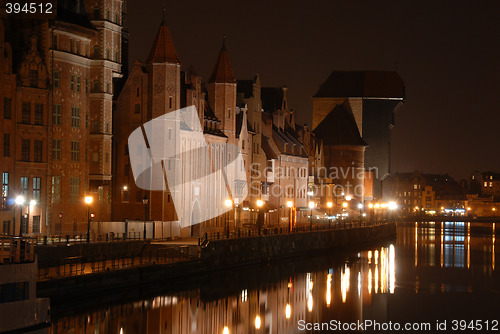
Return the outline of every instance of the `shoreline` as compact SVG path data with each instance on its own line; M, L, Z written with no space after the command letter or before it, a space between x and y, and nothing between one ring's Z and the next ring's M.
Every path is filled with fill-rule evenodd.
M67 303L84 298L99 298L103 295L117 294L161 282L171 284L182 284L188 280L194 280L198 277L215 272L231 269L250 267L266 263L273 265L296 258L305 257L311 255L318 255L326 251L335 251L344 252L354 248L358 248L371 244L396 239L396 222L382 225L350 229L306 232L288 235L273 235L236 239L216 240L210 241L209 245L201 250L201 258L197 260L185 261L167 264L158 264L90 274L37 282L38 296L49 298L53 304Z

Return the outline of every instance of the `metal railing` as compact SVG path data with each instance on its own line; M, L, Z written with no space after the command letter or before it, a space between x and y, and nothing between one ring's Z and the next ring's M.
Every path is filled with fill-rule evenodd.
M36 235L36 244L41 245L58 245L65 244L86 243L86 233L61 233L63 234L47 235ZM115 242L127 240L139 240L143 239L143 232L113 233L114 232L106 233L92 233L91 231L89 242Z
M136 254L107 256L106 254L91 256L82 256L67 258L63 259L64 263L56 266L44 267L39 267L37 279L39 281L64 278L117 270L133 268L158 264L166 264L186 261L195 260L200 258L200 250L195 246L172 245L167 247L153 248L145 250L140 254Z
M35 256L34 248L36 239L27 237L5 237L1 236L0 239L0 264L6 264L23 263L34 262Z
M344 220L346 221L322 222L323 223L304 224L294 227L291 232L288 227L264 226L259 229L256 227L247 227L225 232L207 232L200 238L198 243L200 247L206 247L211 240L232 239L271 235L280 235L310 232L317 231L340 230L358 228L370 227L382 225L389 223L389 221L380 221L376 222L362 221L352 221Z

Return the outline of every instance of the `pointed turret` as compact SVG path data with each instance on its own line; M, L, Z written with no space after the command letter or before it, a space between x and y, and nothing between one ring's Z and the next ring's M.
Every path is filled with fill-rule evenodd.
M229 58L225 43L225 35L222 45L213 73L208 82L207 88L209 104L215 115L221 122L221 129L228 138L228 142L235 144L236 140L236 91L237 83Z
M160 26L152 48L150 54L148 58L147 63L171 63L180 64L180 60L178 56L174 45L173 40L168 27L166 23L164 16L163 20Z
M225 36L224 36L222 45L215 67L211 76L208 82L211 83L213 82L218 83L235 83L236 80L227 51L225 45Z

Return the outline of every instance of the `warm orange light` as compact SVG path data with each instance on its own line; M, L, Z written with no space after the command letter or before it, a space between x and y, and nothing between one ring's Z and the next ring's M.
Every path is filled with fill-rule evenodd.
M92 196L86 196L85 199L85 203L87 204L91 204L93 200Z
M333 204L332 202L327 202L327 206L328 208L332 208Z
M315 207L315 203L311 201L310 203L309 201L309 208L312 209Z
M286 203L288 208L294 207L293 206L293 202L291 201L287 201L287 203Z
M369 203L368 207L371 208L373 208L373 204L371 203Z
M346 208L348 207L348 203L347 202L343 202L343 207Z
M225 202L226 207L232 207L233 203L234 202L230 199L226 199Z
M263 201L259 199L260 200L256 200L258 201L256 202L258 207L259 207L263 206L264 202Z

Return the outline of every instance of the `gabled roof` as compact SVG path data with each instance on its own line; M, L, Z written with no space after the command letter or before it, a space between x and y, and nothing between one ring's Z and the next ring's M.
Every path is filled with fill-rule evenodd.
M174 45L173 40L168 27L164 19L160 26L148 58L147 63L171 63L180 64L180 60L178 56Z
M227 51L225 45L225 36L223 42L215 67L212 74L208 82L211 83L213 82L218 83L236 83L236 80Z
M405 96L405 89L404 84L397 72L393 71L333 71L328 78L320 87L314 97L353 97L376 98L398 98L403 99Z
M316 128L313 132L320 138L323 139L323 143L326 145L340 145L363 146L367 146L366 142L361 137L352 112L348 107L342 104L334 107L330 112Z
M283 89L280 87L262 87L261 92L262 106L265 112L272 113L282 108L283 98Z

